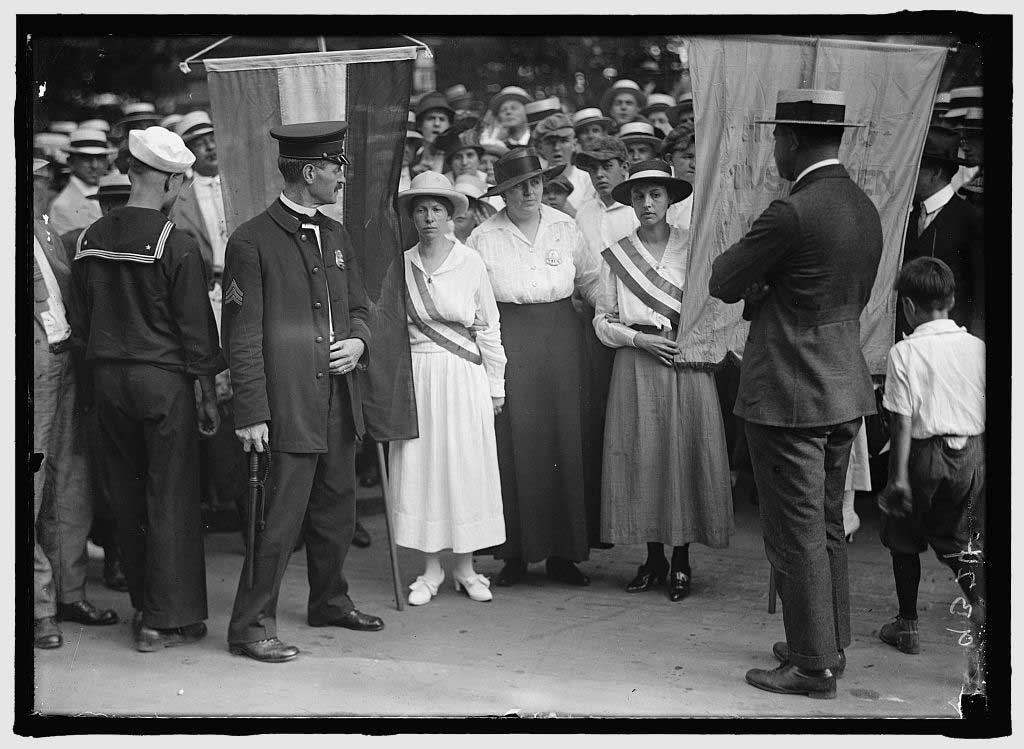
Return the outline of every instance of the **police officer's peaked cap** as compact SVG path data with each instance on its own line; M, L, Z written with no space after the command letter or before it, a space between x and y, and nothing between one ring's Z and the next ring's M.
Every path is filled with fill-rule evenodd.
M277 126L270 129L270 135L278 141L279 155L284 158L313 160L320 159L330 160L345 165L349 163L344 154L343 144L348 125L345 121L321 121Z

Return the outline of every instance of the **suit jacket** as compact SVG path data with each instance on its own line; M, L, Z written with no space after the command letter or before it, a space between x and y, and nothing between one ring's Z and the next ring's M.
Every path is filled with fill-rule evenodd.
M73 313L73 304L71 288L71 261L58 235L39 219L33 219L33 232L49 262L50 267L57 282L69 324ZM36 341L46 345L47 341L45 329L40 312L44 307L49 294L41 272L33 257L33 275L35 336Z
M979 337L984 338L984 302L985 296L983 216L979 209L955 195L938 213L921 235L916 234L921 208L915 207L910 216L904 247L904 263L921 256L932 256L943 260L952 270L956 284L955 301L950 317ZM902 311L902 303L897 303L896 341L901 340L904 333L911 332Z
M327 453L327 421L332 376L329 372L329 302L337 341L352 337L363 339L369 353L368 303L350 238L342 225L325 215L318 220L324 255L318 251L314 231L300 228L300 222L278 199L264 212L239 227L228 240L223 280L222 337L231 372L235 423L238 428L269 421L271 446L275 450L300 453ZM364 432L361 399L361 371L355 370L345 376L351 397L353 421L358 435ZM338 252L343 259L344 269L337 265Z
M51 204L49 210L49 224L50 230L58 234L63 234L74 229L85 228L103 216L98 201L87 198L72 179Z
M174 222L176 227L193 237L199 245L201 254L209 270L213 271L213 248L206 226L194 189L182 190L168 217Z
M773 201L744 237L714 260L709 287L710 294L730 304L739 301L744 290L757 280L771 286L767 296L750 310L751 324L741 367L741 380L734 413L752 423L784 427L825 426L876 412L872 384L860 343L860 315L870 296L882 251L882 231L878 211L842 165L828 165L814 170L794 185L788 198Z

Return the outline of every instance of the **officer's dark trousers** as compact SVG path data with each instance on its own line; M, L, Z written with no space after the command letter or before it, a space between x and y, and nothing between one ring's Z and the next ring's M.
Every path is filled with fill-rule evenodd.
M348 584L343 572L343 565L354 533L355 513L355 433L347 384L343 377L333 377L328 420L328 451L324 453L298 453L272 452L270 474L266 488L265 529L257 538L252 589L247 588L244 571L239 582L228 632L228 643L237 644L277 637L276 612L281 582L300 530L305 535L309 592L307 615L310 624L323 624L344 615L354 608L348 593Z
M767 557L775 571L778 592L783 604L784 626L792 664L809 670L838 667L838 652L850 644L849 589L846 547L842 516L842 501L851 446L861 422L860 418L831 426L800 428L771 427L747 422L745 427L759 498L759 508Z
M113 508L132 605L143 612L143 625L156 628L174 628L198 622L207 618L205 567L198 475L198 432L193 377L144 364L103 364L95 367L94 380L98 427L99 481Z

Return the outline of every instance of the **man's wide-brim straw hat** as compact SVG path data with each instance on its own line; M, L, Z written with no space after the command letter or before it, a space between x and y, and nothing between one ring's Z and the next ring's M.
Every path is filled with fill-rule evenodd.
M669 165L661 159L652 159L635 164L630 169L629 177L614 187L611 192L612 196L616 201L625 205L630 205L631 201L630 196L631 189L638 184L649 183L655 183L664 186L669 194L671 205L687 198L692 192L692 186L688 181L673 177Z
M774 119L756 121L757 124L777 124L837 127L866 127L865 123L846 121L845 93L841 91L818 89L792 89L780 91L778 94Z
M408 211L412 200L418 197L428 197L443 198L451 202L453 207L453 217L467 210L468 206L468 197L461 192L455 190L448 178L438 172L426 171L418 175L412 179L409 189L399 193L395 199L396 207L400 214Z
M496 184L487 191L485 198L498 195L533 177L538 176L543 178L556 176L566 169L565 163L545 168L541 164L540 158L535 149L528 147L520 147L512 150L494 163L494 169Z

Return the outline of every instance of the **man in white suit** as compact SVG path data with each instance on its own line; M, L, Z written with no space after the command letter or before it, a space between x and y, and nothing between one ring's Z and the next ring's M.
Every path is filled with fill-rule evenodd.
M110 158L117 151L109 145L105 133L99 130L79 129L71 136L67 145L61 149L68 154L68 164L72 173L67 185L50 205L49 228L57 234L63 234L73 230L86 228L102 216L98 201L88 199L98 191L99 179L110 171Z

